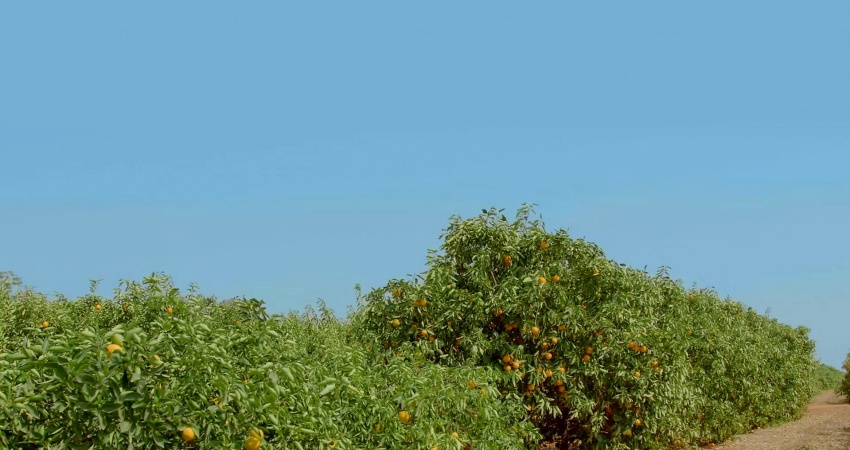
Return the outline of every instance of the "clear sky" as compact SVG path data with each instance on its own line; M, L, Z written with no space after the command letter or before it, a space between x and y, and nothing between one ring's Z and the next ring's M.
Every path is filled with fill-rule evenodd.
M846 1L570 2L523 4L515 2L218 2L206 0L161 3L71 2L54 3L4 2L0 7L0 270L12 270L37 289L74 296L86 293L89 279L104 279L99 293L108 295L121 279L138 279L156 270L170 273L181 288L197 281L202 292L223 297L243 295L266 299L272 312L286 312L323 299L341 315L355 302L355 283L368 288L423 270L426 256L453 213L468 217L495 205L513 215L522 202L535 203L550 230L562 228L601 245L612 259L654 272L662 264L687 283L708 286L787 323L810 327L820 360L839 367L850 347L850 64L850 3Z

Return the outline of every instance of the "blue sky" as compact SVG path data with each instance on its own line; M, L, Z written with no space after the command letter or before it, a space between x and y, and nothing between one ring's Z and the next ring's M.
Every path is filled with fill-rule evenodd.
M612 259L652 271L665 264L675 277L715 289L786 323L809 326L821 360L838 367L850 349L850 176L850 63L843 55L850 42L850 3L845 1L777 2L577 2L523 6L515 2L403 3L182 2L158 5L97 2L35 6L25 2L5 2L0 9L0 268L13 271L39 290L77 295L87 292L89 279L104 279L100 293L108 294L120 279L138 279L153 271L166 271L184 288L194 281L209 295L263 297L275 313L301 308L322 298L342 315L355 300L354 284L373 287L424 269L425 258L453 213L468 217L494 205L512 214L523 202L536 203L549 229L563 229L601 245Z

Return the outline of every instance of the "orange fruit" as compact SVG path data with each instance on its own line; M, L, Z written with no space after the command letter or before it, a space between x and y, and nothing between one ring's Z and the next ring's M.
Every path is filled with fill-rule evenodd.
M399 420L403 423L409 423L411 420L411 416L407 411L403 410L399 412L398 417L399 415Z
M585 354L585 355L582 356L582 361L587 362L591 360L590 355Z
M503 368L504 368L504 371L511 371L512 369L512 365L508 364L505 364Z
M635 371L634 374L635 377L639 378L640 376L640 371Z
M549 245L548 244L546 241L542 241L540 244L540 249L543 250L547 249Z
M545 370L544 375L548 378L552 377L553 373L550 369L546 369L546 372Z
M165 310L166 313L168 314L172 314L173 310L174 309L170 306L168 306Z
M560 281L560 277L559 275L555 275L552 277L552 281L557 283L558 282Z
M467 384L470 389L473 389L477 387L477 384L473 381L469 381L468 384Z
M419 300L420 305L419 306L423 307L427 305L427 299L423 298L424 299Z
M102 308L103 307L99 304L97 304L96 303L95 308L96 311L100 311Z
M513 363L511 365L513 369L519 369L520 365L519 361L513 361Z
M109 344L106 348L108 355L108 356L112 356L113 353L117 351L119 352L123 351L123 349L120 345L116 344L112 343L114 344Z
M552 353L547 352L546 354L545 352L544 358L547 360L551 360L553 356Z
M602 331L596 331L595 333L594 331L594 336L597 337L599 337L603 335Z
M545 284L546 282L546 278L541 276L542 277L538 277L538 280L537 280L539 284Z
M399 328L401 324L400 320L398 319L394 319L392 322L392 327L395 328Z
M636 426L641 427L643 423L641 419L636 419L634 423L635 425Z
M419 333L421 337L424 337L428 335L428 331L425 329L421 329Z
M261 446L261 440L256 434L252 432L252 433L245 441L244 446L246 450L259 450Z
M540 330L538 327L535 326L531 328L531 330L532 336L536 338L537 337L539 336Z
M557 345L559 341L560 340L556 337L552 337L554 338L551 338L551 344L553 345Z
M623 433L626 437L630 437L632 435L632 431L629 429L628 429Z
M511 262L511 256L506 254L506 255L503 256L503 264L505 268L510 268L512 263Z
M543 342L541 345L541 347L545 350L547 350L549 348L549 344L547 342Z
M41 325L43 327L41 328L45 328L49 327L49 322L47 321L43 321Z
M647 352L648 348L644 345L645 346L641 346L639 350L640 352L645 353Z
M459 439L459 434L457 432L453 432L452 435L455 439Z
M587 355L591 355L593 352L593 348L588 346L587 348L586 346L585 353Z
M502 309L498 309L496 312L496 316L501 316L503 315L503 311Z
M558 393L564 393L566 389L564 385L555 386Z
M509 363L512 361L512 357L509 355L505 355L502 357L502 361L505 363Z
M401 291L399 289L395 289L392 294L394 298L395 297L400 297L401 295Z
M196 435L194 431L191 427L187 427L182 430L181 435L184 441L189 442L195 441L194 440L196 436Z
M558 325L558 330L560 331L564 331L565 329L565 325Z
M561 373L565 373L566 371L565 367L559 367L558 370Z
M593 273L594 277L595 276L600 274L600 271L599 270L594 268L592 273Z

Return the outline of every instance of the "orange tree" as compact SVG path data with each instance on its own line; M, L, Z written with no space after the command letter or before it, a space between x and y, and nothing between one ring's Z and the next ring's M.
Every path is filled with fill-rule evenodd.
M719 441L741 430L792 419L812 395L813 345L804 328L794 329L745 309L741 304L719 298L709 290L685 289L662 270L653 276L609 260L595 244L568 237L566 231L547 232L539 220L530 220L531 207L523 206L512 223L494 208L466 221L454 216L443 237L442 253L430 251L427 271L411 280L396 279L358 299L360 308L352 317L354 329L391 352L397 346L411 345L436 364L454 366L470 364L502 371L498 386L506 398L523 405L546 438L581 442L585 448L663 448Z
M505 401L497 394L495 370L478 367L440 367L423 361L408 344L399 350L401 357L388 358L380 350L354 340L349 328L321 305L321 312L268 316L261 301L238 299L223 303L194 293L181 295L164 275L150 275L142 283L126 282L112 299L89 295L74 301L49 301L36 293L0 291L0 313L19 313L4 324L0 354L0 448L216 448L418 449L445 448L520 448L539 434L525 418L521 405Z
M842 379L839 386L836 391L840 394L846 396L850 401L850 353L848 353L842 367L845 371Z

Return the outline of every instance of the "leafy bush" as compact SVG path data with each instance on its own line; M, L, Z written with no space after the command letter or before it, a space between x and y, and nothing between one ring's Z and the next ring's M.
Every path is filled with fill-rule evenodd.
M841 381L840 385L837 390L838 393L846 397L850 400L850 353L848 353L843 365L845 372Z
M820 363L817 368L813 380L814 387L817 391L830 390L838 390L842 382L842 379L844 375L840 370L828 365Z
M663 269L653 276L606 259L600 248L583 240L570 238L563 230L547 233L539 220L530 221L531 207L521 208L514 223L493 209L467 221L454 216L444 235L443 254L429 253L427 271L411 280L394 280L359 299L360 307L353 326L388 349L407 344L417 347L431 360L447 367L471 364L503 371L498 385L508 398L525 406L546 437L582 441L587 448L657 448L719 441L752 428L797 418L814 391L809 381L814 373L813 345L806 328L791 328L732 301L722 300L712 290L688 290L669 278Z
M416 352L406 347L404 357L390 357L353 339L349 327L323 307L317 316L309 307L305 315L268 316L260 301L244 299L225 304L197 294L181 296L166 277L150 277L142 284L130 282L110 300L90 295L75 301L49 302L31 291L13 295L0 293L0 311L15 322L2 330L3 353L0 357L0 448L176 448L180 442L187 448L332 448L341 449L460 448L461 443L491 449L522 448L524 440L533 440L539 435L533 425L526 421L520 405L502 401L494 387L494 370L476 367L440 367L415 358Z

